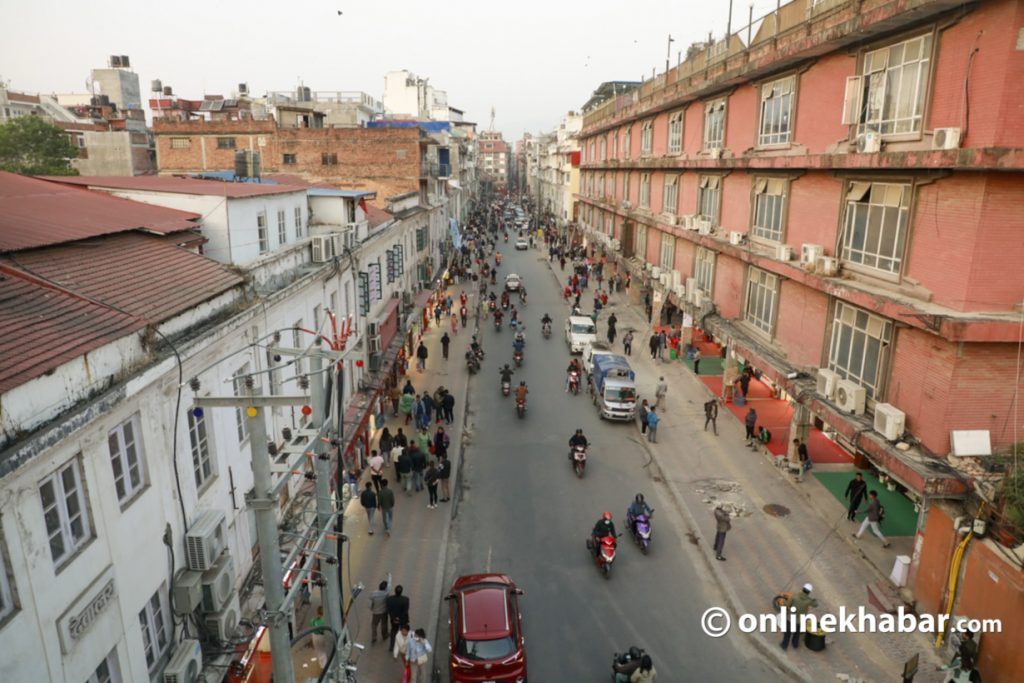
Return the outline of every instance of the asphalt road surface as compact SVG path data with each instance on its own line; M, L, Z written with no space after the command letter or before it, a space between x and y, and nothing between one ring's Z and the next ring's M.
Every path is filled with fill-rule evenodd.
M525 361L512 382L526 381L530 389L525 420L516 417L514 397L501 397L498 367L511 361L512 334L507 324L497 333L489 319L481 324L486 361L470 385L470 441L466 447L462 497L452 532L446 583L455 575L489 571L508 573L525 592L522 605L530 681L537 683L611 680L611 654L636 644L651 653L661 681L780 681L784 677L766 664L740 633L713 640L701 631L699 618L708 607L725 604L687 537L679 512L650 472L647 455L634 425L603 422L585 392L575 397L563 391L569 357L563 330L567 309L540 251L517 252L501 243L503 257L496 293L508 272L520 273L529 292L529 306L520 308L520 318L527 322ZM611 511L622 536L610 580L601 577L585 547L585 538L603 511ZM625 509L637 492L643 492L654 509L654 540L649 556L643 556L624 530ZM591 443L586 475L578 480L567 459L567 440L577 426L583 429ZM554 320L552 337L543 339L539 320L546 311ZM439 655L447 651L447 634L438 633ZM581 307L589 312L591 299L585 292ZM442 607L441 625L446 624L446 607ZM599 336L607 329L598 320ZM637 348L646 347L639 334Z

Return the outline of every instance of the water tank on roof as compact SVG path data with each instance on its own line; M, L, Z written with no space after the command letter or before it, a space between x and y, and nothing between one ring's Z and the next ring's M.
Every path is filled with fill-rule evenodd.
M238 91L239 95L247 95L249 91L248 88L247 83L238 83Z
M158 93L162 92L163 88L161 80L152 80L151 83L151 92Z
M99 95L98 98L100 106L110 106L110 99L108 95Z
M297 100L301 102L308 102L312 101L311 92L311 88L307 86L299 86L297 93Z
M121 66L124 68L128 68L130 67L130 63L129 56L125 55L121 55L120 57L121 61Z
M173 91L171 86L164 86L163 89L163 95L166 96L171 96L173 95Z
M259 178L261 173L260 164L260 153L247 150L243 150L235 152L235 174L236 178Z

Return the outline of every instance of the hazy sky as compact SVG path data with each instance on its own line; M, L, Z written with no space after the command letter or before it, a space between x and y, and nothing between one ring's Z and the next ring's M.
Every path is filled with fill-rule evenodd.
M301 81L314 90L362 91L381 98L385 72L405 68L447 92L450 105L465 111L467 119L488 127L492 104L496 110L495 128L515 140L525 131L551 130L566 111L579 108L599 83L608 80L635 80L664 69L668 33L673 35L672 56L713 31L720 38L727 24L729 0L517 0L508 3L491 0L400 0L353 3L342 0L302 0L112 1L0 0L0 24L5 30L0 45L0 76L15 90L30 92L83 92L90 68L105 66L108 54L128 54L146 93L153 78L173 87L176 95L194 99L206 94L228 94L245 81L253 94L292 89ZM733 31L747 24L749 0L734 0ZM755 19L774 9L776 0L754 0Z

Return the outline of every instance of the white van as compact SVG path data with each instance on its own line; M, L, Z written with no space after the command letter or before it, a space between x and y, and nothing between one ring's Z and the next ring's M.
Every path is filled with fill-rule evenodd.
M566 320L565 333L565 337L570 349L571 353L581 353L586 345L597 340L596 327L591 318L584 316L571 316Z

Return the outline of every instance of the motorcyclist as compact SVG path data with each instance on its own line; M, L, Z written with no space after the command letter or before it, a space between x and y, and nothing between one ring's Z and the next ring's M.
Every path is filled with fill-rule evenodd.
M576 372L578 382L582 376L582 370L579 359L573 357L566 371L566 391L569 391L569 385L572 373Z
M491 270L490 277L491 285L496 284L496 270Z
M542 324L542 326L550 326L553 322L551 317L546 313L545 313L541 320Z
M523 340L517 337L513 342L513 349L515 353L522 355L524 351L525 343Z
M511 305L510 310L510 319L513 323L518 321L518 311L514 305Z
M521 286L519 291L519 295L521 302L525 303L527 299L527 292L524 286Z
M495 262L496 266L500 266L502 259L502 255L500 251L495 252Z
M600 539L609 536L614 538L617 536L614 524L612 521L612 513L607 511L602 514L601 519L596 523L592 531L592 551L596 557L600 549Z
M524 332L525 326L519 326L515 334L515 341L521 342L525 346L526 341Z
M505 364L499 371L502 383L510 383L514 371L510 368L509 364Z
M479 343L475 335L472 336L470 347L473 353L479 356L482 350L482 348Z
M615 679L617 683L628 683L632 673L638 669L640 665L643 652L638 647L632 646L626 653L620 654L613 664L613 670L616 675Z
M503 317L503 313L501 309L495 309L493 314L495 322L500 325L502 321Z
M634 500L629 506L627 513L627 525L631 532L634 531L634 526L636 518L641 514L645 514L649 519L652 515L652 510L646 502L643 493L637 493Z
M528 394L528 389L525 381L521 381L519 385L515 390L517 401L520 402L525 403L526 399L526 395Z
M585 449L590 445L581 428L577 428L574 434L569 440L569 445L571 449L579 445L583 446Z

